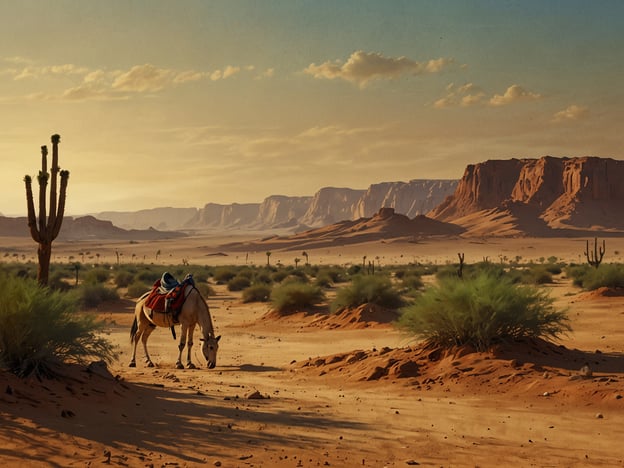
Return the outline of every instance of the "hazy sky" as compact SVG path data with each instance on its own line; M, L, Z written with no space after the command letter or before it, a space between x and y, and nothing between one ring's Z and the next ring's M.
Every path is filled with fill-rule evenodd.
M40 148L54 132L61 134L60 166L71 171L66 211L71 215L108 210L125 211L161 206L200 207L206 203L259 202L270 194L311 195L324 186L364 188L373 183L424 178L461 178L466 164L515 157L598 155L623 159L624 1L610 1L476 1L257 0L249 1L79 0L0 1L0 214L25 214L24 174L35 175L40 166Z

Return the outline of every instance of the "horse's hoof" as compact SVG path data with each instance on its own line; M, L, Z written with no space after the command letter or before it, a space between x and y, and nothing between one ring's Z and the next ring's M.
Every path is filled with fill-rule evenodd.
M180 363L176 363L176 368L179 369L184 369L184 366Z
M147 363L147 367L152 368L154 367L153 361L152 363L151 361Z
M133 361L129 363L129 367L136 367L136 363L137 362Z
M190 369L194 369L198 368L192 363L190 361L187 365L187 368Z

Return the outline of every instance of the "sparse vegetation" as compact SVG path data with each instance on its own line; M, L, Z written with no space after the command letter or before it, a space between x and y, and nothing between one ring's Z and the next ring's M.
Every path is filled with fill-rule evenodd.
M242 295L242 300L244 303L255 302L266 302L270 300L272 290L271 286L263 283L257 283L243 290Z
M34 280L19 278L0 273L0 280L3 285L3 293L0 297L0 366L20 376L36 375L40 377L54 375L58 364L65 362L84 362L90 358L100 359L111 362L115 354L111 345L97 333L101 328L102 324L96 321L93 315L76 313L77 303L74 296L39 286Z
M620 264L605 264L598 268L591 268L587 265L571 267L568 267L566 271L567 275L573 278L574 284L588 290L594 290L601 287L618 288L624 288L624 265Z
M474 277L461 279L457 278L442 278L438 285L430 287L409 306L405 308L399 321L399 326L432 345L446 347L461 345L469 345L480 351L486 350L492 345L501 341L530 337L554 339L570 330L566 313L555 309L552 300L544 290L531 286L515 284L511 278L483 272Z
M363 304L372 303L383 307L392 308L399 308L405 304L399 293L394 287L388 277L382 276L360 275L353 278L352 284L338 290L336 296L330 307L331 311L334 312L341 310L347 307L356 307Z
M289 312L298 309L304 309L318 304L325 300L325 296L322 290L318 286L297 282L277 286L272 290L270 298L273 308L280 312Z

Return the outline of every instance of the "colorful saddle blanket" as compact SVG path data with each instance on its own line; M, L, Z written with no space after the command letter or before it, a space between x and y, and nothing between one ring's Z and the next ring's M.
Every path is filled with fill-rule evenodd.
M185 291L187 285L195 286L192 275L188 274L182 282L177 282L169 273L165 273L162 278L155 282L145 301L145 307L152 312L171 314L173 315L174 323L177 323L177 317L182 308L186 298Z

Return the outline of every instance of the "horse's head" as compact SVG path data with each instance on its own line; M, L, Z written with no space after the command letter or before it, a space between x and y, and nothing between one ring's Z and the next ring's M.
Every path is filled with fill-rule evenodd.
M203 342L202 347L202 351L208 365L208 368L212 369L216 366L217 358L218 347L218 343L221 337L220 335L216 337L212 336L212 335L205 339L203 338L200 340Z

